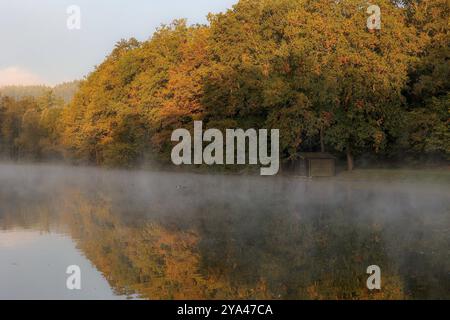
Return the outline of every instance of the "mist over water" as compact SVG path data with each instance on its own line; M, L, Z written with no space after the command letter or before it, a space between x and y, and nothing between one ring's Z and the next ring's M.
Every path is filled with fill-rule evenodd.
M1 164L0 169L0 249L1 263L13 263L11 248L27 245L11 237L12 232L24 231L53 236L57 234L73 241L75 249L90 262L95 281L104 281L111 288L96 294L105 298L129 296L156 299L232 299L249 298L272 299L411 299L450 298L450 186L445 183L415 181L401 182L384 181L380 179L352 181L335 178L312 180L285 177L231 176L181 173L108 170L59 166ZM20 296L21 289L14 285L25 274L36 272L31 264L28 268L8 268L8 279L4 268L0 268L0 278L10 283L0 286L0 296L7 296L6 288L15 288L16 295ZM369 291L366 287L366 268L371 265L379 265L382 273L382 290ZM29 283L34 292L51 292L56 284L51 274L45 273L49 285ZM56 237L44 245L52 248L55 256L72 249L62 245L62 237ZM43 250L34 248L30 244L27 250ZM44 258L52 261L51 253Z

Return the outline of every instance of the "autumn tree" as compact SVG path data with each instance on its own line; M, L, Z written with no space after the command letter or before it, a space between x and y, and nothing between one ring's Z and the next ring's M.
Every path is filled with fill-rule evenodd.
M296 160L300 151L329 151L347 158L348 170L353 169L355 155L369 154L379 158L404 154L449 155L448 105L449 69L448 58L448 6L445 0L431 1L397 1L381 0L376 3L381 8L381 30L367 30L368 8L370 3L358 0L241 0L225 13L209 14L209 25L188 25L186 20L176 20L171 24L161 26L148 40L140 42L135 39L121 40L103 62L79 84L77 94L64 109L53 107L65 103L46 101L45 95L31 102L24 99L17 105L14 99L3 98L0 114L2 131L1 142L3 151L16 158L26 151L40 159L46 154L64 153L65 158L75 162L110 166L133 167L145 162L170 163L171 131L181 127L192 128L192 121L202 120L205 127L225 128L280 128L280 149L282 161ZM53 87L53 96L57 90L70 93L71 84Z
M366 30L367 6L358 1L337 2L333 1L309 1L303 10L294 15L298 20L299 29L303 25L308 25L303 35L305 39L311 39L315 45L311 48L310 54L317 56L319 60L315 72L324 85L317 86L326 90L324 101L329 104L332 120L331 125L326 133L326 140L338 151L346 151L348 170L353 169L353 158L355 153L366 151L377 153L385 148L390 136L395 136L400 133L396 131L403 109L403 98L401 92L407 81L407 72L411 56L417 49L415 30L406 24L404 11L387 0L379 2L382 14L382 23L381 30Z

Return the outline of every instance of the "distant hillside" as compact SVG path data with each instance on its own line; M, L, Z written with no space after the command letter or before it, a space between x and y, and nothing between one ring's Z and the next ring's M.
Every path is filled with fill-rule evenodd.
M12 97L16 99L20 99L27 96L38 97L43 95L47 91L52 90L55 96L61 98L66 102L70 101L79 87L80 81L72 81L60 84L53 87L41 85L29 86L6 86L0 88L0 95Z

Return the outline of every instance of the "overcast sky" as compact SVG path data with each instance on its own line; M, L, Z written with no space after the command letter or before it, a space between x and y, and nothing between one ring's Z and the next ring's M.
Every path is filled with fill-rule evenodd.
M65 81L80 79L92 71L94 66L100 64L119 39L135 37L139 40L148 39L157 27L164 23L168 23L177 18L187 18L189 23L206 23L206 15L210 12L220 12L230 8L238 0L0 0L0 38L2 42L0 49L0 86L12 84L48 84L52 85ZM68 30L67 25L68 14L66 9L73 4L81 8L81 30Z

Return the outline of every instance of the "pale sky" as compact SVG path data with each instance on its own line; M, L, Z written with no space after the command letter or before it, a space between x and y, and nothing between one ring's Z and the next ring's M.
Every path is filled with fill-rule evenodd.
M233 6L238 0L0 0L0 38L2 42L0 50L0 86L16 84L47 84L52 85L65 81L80 79L92 71L94 66L100 64L119 39L134 37L140 40L147 40L159 25L168 23L177 18L187 18L189 23L207 23L206 16L209 12L221 12ZM71 4L81 8L81 30L69 30L66 25L69 15L66 11Z

